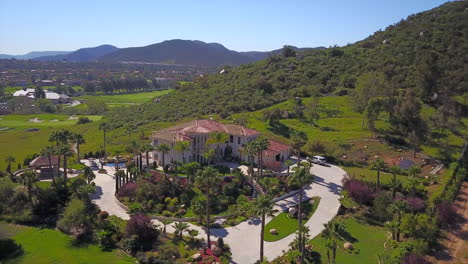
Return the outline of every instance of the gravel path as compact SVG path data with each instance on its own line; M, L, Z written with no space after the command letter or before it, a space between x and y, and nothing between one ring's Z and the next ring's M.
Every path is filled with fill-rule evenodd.
M304 200L317 196L321 197L321 200L316 211L309 220L304 224L310 228L311 238L316 236L324 229L323 225L335 217L339 208L339 193L341 189L341 182L346 173L340 168L334 165L328 166L315 165L311 168L311 172L316 176L315 181L304 190ZM259 258L260 236L260 222L257 218L242 223L233 227L213 229L211 231L214 240L218 237L223 237L224 241L230 245L234 263L243 264L253 263ZM113 177L114 169L110 167L105 167L109 174L101 174L96 172L96 178L94 181L97 187L97 192L92 195L92 200L103 210L107 211L109 214L118 216L124 219L129 219L128 213L119 206L114 196L115 186L115 181ZM284 251L288 250L290 242L294 240L295 235L294 233L278 241L272 242L265 242L265 256L270 260L282 255ZM275 209L281 210L287 207L298 203L298 194L279 201L275 205ZM200 233L198 237L202 238L207 237L203 228L195 225L189 224L191 229L196 229ZM171 225L167 227L167 232L173 232L173 228ZM157 220L152 220L156 224L163 225ZM268 218L267 222L271 220L273 218Z

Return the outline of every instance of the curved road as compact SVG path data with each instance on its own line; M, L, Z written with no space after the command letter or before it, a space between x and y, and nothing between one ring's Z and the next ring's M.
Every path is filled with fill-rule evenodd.
M343 170L335 165L327 166L314 165L311 169L311 173L316 175L314 182L304 190L303 200L316 196L322 197L316 211L312 216L305 224L310 229L310 233L312 238L316 236L323 230L326 223L336 216L340 205L339 198L343 178L347 173ZM234 263L244 264L253 263L258 260L259 256L260 238L260 222L257 218L251 220L245 221L234 227L211 229L211 233L214 239L218 237L223 237L224 241L229 244L232 254L232 258ZM96 178L94 181L97 187L97 192L92 196L92 200L103 210L112 215L115 215L124 219L129 219L128 213L118 205L114 196L115 186L115 181L113 177L113 168L107 167L108 174L104 174L96 173ZM294 233L278 241L272 242L265 242L264 252L266 257L270 261L284 254L283 251L287 251L290 243L295 239ZM279 201L275 205L275 209L281 210L287 207L298 203L298 194L297 194ZM195 225L189 224L191 229L195 229L199 231L199 237L203 239L206 235L203 228ZM167 232L173 232L173 227L168 225ZM152 220L155 224L163 226L158 220ZM272 218L271 217L267 219L268 223Z

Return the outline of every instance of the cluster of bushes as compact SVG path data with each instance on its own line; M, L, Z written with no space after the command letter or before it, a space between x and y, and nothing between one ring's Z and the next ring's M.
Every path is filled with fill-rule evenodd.
M100 150L100 151L93 152L91 151L87 153L84 153L83 157L84 159L93 158L99 158L104 157L105 153L104 154L104 150Z

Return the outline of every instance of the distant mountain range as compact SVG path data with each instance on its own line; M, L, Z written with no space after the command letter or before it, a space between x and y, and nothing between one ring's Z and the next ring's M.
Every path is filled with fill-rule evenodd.
M111 45L100 45L100 46L88 48L82 48L70 53L52 56L46 56L34 58L34 60L45 61L60 61L81 62L85 62L97 60L103 56L116 51L120 49Z
M13 59L23 60L34 59L40 57L49 56L64 55L72 52L70 51L33 51L35 52L30 52L26 54L22 55L16 55L0 54L0 59Z
M124 48L120 49L111 45L104 45L88 48L84 48L71 52L32 52L25 55L16 56L8 55L0 55L0 59L8 59L12 58L19 59L31 59L41 61L59 61L82 62L96 61L111 62L157 63L191 65L207 65L211 66L222 65L236 65L253 62L267 58L270 53L277 54L281 52L281 49L264 52L255 51L245 52L241 52L230 50L218 43L207 43L196 40L189 40L173 39L142 47L138 47ZM300 51L304 51L310 49L322 49L326 47L310 48L303 48L291 47ZM31 56L31 54L40 54L37 56Z

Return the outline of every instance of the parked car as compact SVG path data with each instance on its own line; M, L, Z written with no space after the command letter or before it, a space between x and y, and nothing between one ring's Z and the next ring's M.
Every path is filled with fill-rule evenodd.
M312 162L320 165L324 165L326 164L326 160L325 157L319 156L313 156L312 158Z

